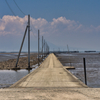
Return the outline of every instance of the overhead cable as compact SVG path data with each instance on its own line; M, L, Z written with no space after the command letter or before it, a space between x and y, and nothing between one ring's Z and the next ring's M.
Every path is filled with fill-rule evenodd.
M12 9L7 1L8 0L4 0L6 1L6 3L13 14L14 15L16 16Z
M28 14L26 14L22 11L18 5L15 0L13 0L16 5L18 8L22 13L22 14L26 15Z

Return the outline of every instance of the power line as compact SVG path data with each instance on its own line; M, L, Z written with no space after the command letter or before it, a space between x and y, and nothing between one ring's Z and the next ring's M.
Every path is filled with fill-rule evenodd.
M4 0L6 1L6 3L13 14L14 15L16 16L12 9L7 1L8 0Z
M32 22L31 21L31 25L30 28L31 26L31 31L35 37L38 37L34 34L33 30L35 30L37 33L37 31Z
M31 21L32 29L33 27L35 31L37 31L32 22Z
M8 0L5 0L6 3L9 8L14 16L16 16L16 14L15 14L7 1ZM19 18L16 17L16 19L22 23L19 19ZM27 24L25 23L24 23L25 25Z
M14 16L16 16L16 15L10 6L7 0L5 0L6 3L9 8ZM14 1L16 5L19 9L24 15L28 15L24 13L19 7L15 1L16 0L12 0ZM18 18L16 19L18 20L22 23ZM25 24L26 24L26 23L25 22Z
M37 38L37 36L33 31L32 27L31 26L31 31L36 38Z
M28 15L23 12L15 1L16 0L13 0L16 5L21 12L25 15Z

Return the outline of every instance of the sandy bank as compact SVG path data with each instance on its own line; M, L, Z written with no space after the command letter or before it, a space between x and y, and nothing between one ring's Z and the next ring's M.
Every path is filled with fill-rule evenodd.
M9 70L15 67L16 61L16 59L8 59L10 60L0 62L0 70ZM28 57L27 56L25 57L21 57L19 58L18 67L20 67L20 69L26 69L28 66ZM37 54L32 54L30 57L30 66L34 65L38 63ZM41 62L41 59L40 60Z

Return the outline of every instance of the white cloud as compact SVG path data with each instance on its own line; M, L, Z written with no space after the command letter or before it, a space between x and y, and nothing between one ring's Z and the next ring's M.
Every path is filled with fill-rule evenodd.
M31 27L33 30L34 32L34 28L36 30L40 29L41 34L55 34L70 33L87 33L96 32L100 32L100 26L96 27L92 26L92 25L89 27L85 27L81 24L80 23L73 20L69 20L64 17L60 17L56 19L54 17L53 20L50 22L49 23L46 19L42 18L35 19L31 17ZM0 35L4 35L8 34L17 35L23 34L23 33L25 29L26 24L27 26L27 20L28 20L27 16L26 16L22 18L21 18L17 16L12 16L6 15L1 19L0 20Z
M27 22L26 17L26 16L23 18L21 18L17 16L13 16L5 15L5 17L4 15L2 19L0 19L0 35L12 34L16 34L17 35L22 33L25 27L25 23Z

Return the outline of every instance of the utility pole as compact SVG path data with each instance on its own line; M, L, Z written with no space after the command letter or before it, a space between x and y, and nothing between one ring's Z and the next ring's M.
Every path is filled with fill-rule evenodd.
M30 69L30 15L28 15L28 69Z
M69 52L69 48L67 44L68 53Z
M38 32L38 67L39 65L39 38L40 40L39 35L39 29Z
M49 53L49 45L47 49L48 49L48 55Z
M85 83L87 86L87 81L86 70L86 65L85 58L83 58L84 67L84 71Z
M48 53L48 43L47 45L47 55Z
M46 43L46 57L47 55L47 41Z
M47 42L45 43L46 49L45 47L46 51L46 57L47 55Z
M42 61L43 59L43 35L42 37Z
M49 49L49 48L48 47L48 49Z
M25 38L27 30L27 25L26 27L23 39L21 45L19 52L16 63L15 67L16 67L17 70L17 66L19 59L20 55L23 45Z
M44 41L44 58L45 56L45 39Z

